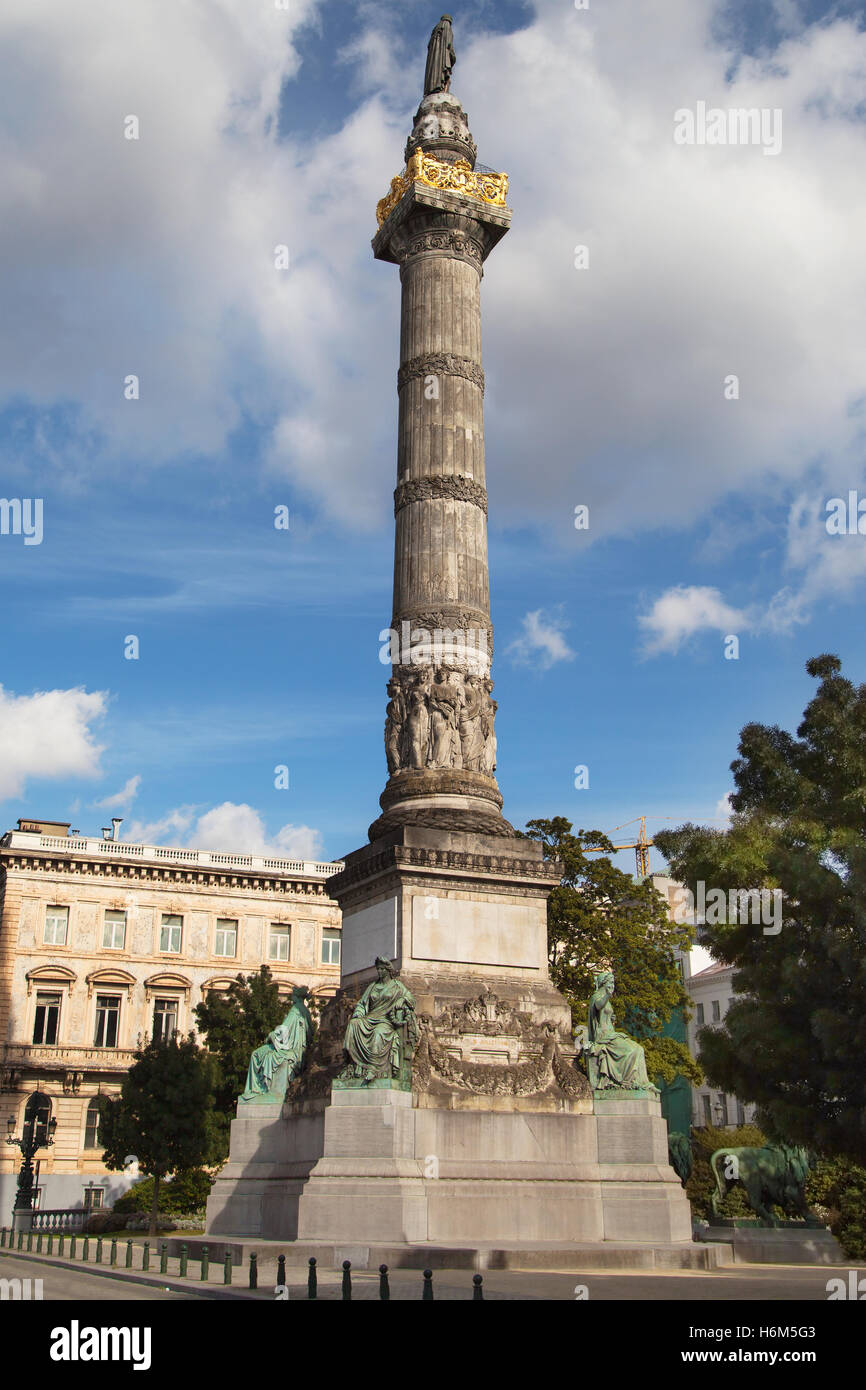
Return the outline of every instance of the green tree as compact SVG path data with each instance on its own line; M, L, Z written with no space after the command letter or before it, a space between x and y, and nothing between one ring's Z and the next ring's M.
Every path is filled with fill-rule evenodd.
M688 1008L689 1000L682 983L675 951L689 949L692 934L687 924L671 922L663 899L648 880L639 884L612 864L606 855L589 856L585 847L599 846L611 853L615 847L600 832L580 830L573 835L571 822L562 817L529 821L524 836L541 841L545 859L562 862L561 882L551 893L548 908L548 957L552 981L571 1003L574 1023L585 1023L595 973L604 967L613 970L616 986L614 1005L619 1025L644 1043L649 1076L670 1083L679 1074L698 1084L703 1078L685 1044L660 1034L676 1007Z
M819 1160L807 1181L806 1194L809 1202L827 1222L849 1260L866 1261L866 1170L845 1157Z
M218 1131L214 1114L214 1064L190 1037L151 1042L138 1051L118 1097L101 1102L101 1142L105 1145L104 1161L110 1170L123 1170L130 1155L137 1157L141 1171L154 1179L150 1227L151 1235L156 1235L160 1183L167 1175L214 1161L217 1156Z
M173 1173L171 1180L162 1184L158 1196L158 1210L161 1215L185 1215L205 1209L214 1178L206 1169L197 1167ZM114 1203L113 1211L120 1214L149 1212L153 1206L154 1178L144 1178L135 1184Z
M239 973L225 992L213 993L195 1008L196 1021L216 1066L215 1104L220 1135L221 1158L228 1154L230 1125L238 1097L245 1088L251 1053L264 1043L272 1030L279 1025L286 1013L286 1003L281 1000L278 986L266 964L259 971L246 977Z
M711 1084L757 1105L757 1120L772 1140L798 1143L827 1155L845 1155L862 1164L866 1158L866 814L866 689L842 677L839 658L826 654L807 662L806 671L820 683L794 736L779 728L750 723L741 732L738 757L731 765L736 785L731 826L725 832L688 824L654 837L676 877L697 895L699 883L725 892L770 889L781 893L779 923L753 923L743 910L719 914L732 919L713 921L709 912L703 938L716 960L733 966L734 999L721 1026L699 1032L700 1058Z

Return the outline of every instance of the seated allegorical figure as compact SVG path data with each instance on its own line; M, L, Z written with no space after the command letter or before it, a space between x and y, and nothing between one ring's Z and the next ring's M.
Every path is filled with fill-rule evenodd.
M272 1031L265 1043L254 1051L250 1059L246 1087L239 1100L248 1103L283 1102L289 1081L300 1071L313 1029L312 1019L305 1001L309 993L305 986L293 987L291 1006L282 1023Z
M415 1049L418 1037L418 1028L413 995L397 976L397 969L390 960L379 956L376 961L377 979L369 985L356 1005L346 1031L344 1046L349 1061L342 1074L342 1079L366 1082L381 1079L400 1078Z
M658 1089L648 1079L644 1049L640 1043L615 1028L615 1018L611 1001L615 988L613 972L607 971L595 976L595 988L589 1004L587 1036L585 1051L589 1080L594 1091L618 1089L635 1090L656 1094Z

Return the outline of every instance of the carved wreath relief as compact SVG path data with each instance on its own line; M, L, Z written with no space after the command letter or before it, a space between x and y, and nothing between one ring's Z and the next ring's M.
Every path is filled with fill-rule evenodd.
M492 775L496 766L496 739L494 724L497 703L491 698L492 680L458 671L423 667L416 673L395 674L387 686L390 699L386 713L385 742L389 774L412 769L465 769Z

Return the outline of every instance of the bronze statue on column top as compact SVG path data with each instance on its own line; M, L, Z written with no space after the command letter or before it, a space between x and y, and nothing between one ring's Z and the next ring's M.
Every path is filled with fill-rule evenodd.
M428 46L428 55L425 76L424 95L449 91L451 74L456 58L453 42L452 19L451 15L443 15L433 31Z

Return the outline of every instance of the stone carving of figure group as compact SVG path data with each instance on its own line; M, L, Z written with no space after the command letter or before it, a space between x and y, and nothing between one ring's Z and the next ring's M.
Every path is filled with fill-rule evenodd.
M480 676L423 666L414 676L395 676L389 683L385 739L389 773L409 769L465 769L493 775L496 765L496 738L494 727L497 704L491 699L492 681Z

